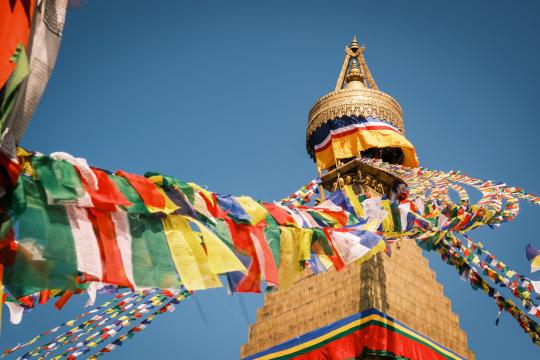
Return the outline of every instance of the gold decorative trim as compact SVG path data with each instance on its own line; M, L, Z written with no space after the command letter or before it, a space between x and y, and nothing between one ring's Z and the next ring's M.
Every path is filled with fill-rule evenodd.
M308 125L306 134L307 138L319 127L325 123L336 118L344 116L350 116L373 117L386 121L396 127L400 132L404 133L404 130L401 106L396 100L387 94L377 90L366 88L364 89L344 89L332 92L322 97L317 101L309 112L308 121Z

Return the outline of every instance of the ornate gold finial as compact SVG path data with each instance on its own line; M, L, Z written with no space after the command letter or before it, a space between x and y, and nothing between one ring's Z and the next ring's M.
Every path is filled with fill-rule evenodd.
M353 38L353 39L349 47L351 50L355 51L359 49L360 47L358 41L357 43L357 38L355 34Z
M352 82L359 82L358 86L363 86L363 82L365 78L360 69L358 66L357 61L353 60L352 65L348 72L346 77L345 80L347 84L347 88L351 88Z

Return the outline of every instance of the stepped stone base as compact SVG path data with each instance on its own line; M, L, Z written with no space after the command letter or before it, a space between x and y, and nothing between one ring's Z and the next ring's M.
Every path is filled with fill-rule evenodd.
M256 322L250 326L248 341L241 349L242 358L272 347L293 338L370 308L376 308L443 346L468 359L474 359L474 355L468 347L466 333L460 328L458 316L452 312L450 300L444 295L442 285L438 283L420 249L413 240L404 240L394 249L391 258L384 254L379 254L362 264L352 264L339 272L334 270L316 275L307 274L291 288L266 295L264 304L257 312Z

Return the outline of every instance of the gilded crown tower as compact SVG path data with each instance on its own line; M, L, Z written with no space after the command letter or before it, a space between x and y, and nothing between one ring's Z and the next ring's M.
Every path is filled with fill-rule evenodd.
M380 91L368 67L363 55L365 47L359 45L355 37L349 46L345 47L345 58L334 90L316 101L309 113L306 134L306 144L308 153L316 161L319 172L324 172L364 153L364 156L378 156L387 161L413 167L419 166L413 145L405 138L403 116L401 106L392 96ZM374 128L379 133L370 133Z

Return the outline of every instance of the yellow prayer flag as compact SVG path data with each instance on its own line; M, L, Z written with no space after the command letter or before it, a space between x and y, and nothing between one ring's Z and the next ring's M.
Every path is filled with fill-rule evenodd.
M173 261L183 283L188 290L200 290L222 286L217 276L211 272L209 267L208 258L203 249L198 238L191 229L188 221L184 216L178 215L169 215L163 221L164 229Z
M163 184L163 176L161 175L155 175L148 177L148 181L149 180L153 183L160 186L160 188Z
M343 188L345 194L349 200L355 211L358 216L359 217L363 217L364 213L363 208L361 204L353 190L351 185L344 185Z
M193 206L196 211L215 223L214 218L208 209L206 203L202 197L199 193L195 193L194 195L194 199Z
M198 191L204 195L207 200L209 200L214 206L214 199L211 192L205 189L194 183L189 182L188 185L192 187L193 189Z
M323 254L318 254L319 259L325 267L326 269L330 269L333 265L333 263L327 255Z
M303 271L300 265L300 259L297 242L298 242L296 228L280 226L280 244L281 248L280 263L278 273L280 289L286 289L292 286L296 280L300 277Z
M161 187L157 186L156 189L161 193L165 200L165 207L163 208L158 208L151 206L147 206L149 212L154 213L161 213L170 214L179 209L179 206L178 206L168 197L166 193Z
M19 166L21 170L21 172L32 177L35 177L35 169L33 168L32 161L31 161L33 154L20 147L17 147L16 154L19 162Z
M215 274L221 274L229 272L238 271L246 272L247 271L245 267L242 263L222 240L198 220L190 218L191 221L195 223L201 232L208 256L208 263L211 272Z
M389 233L394 231L394 224L391 210L390 201L388 200L383 200L382 199L381 204L383 208L386 212L386 216L384 218L382 222L382 227L384 232Z
M257 202L251 198L246 196L241 196L239 197L235 197L235 199L245 211L251 218L251 224L254 225L258 224L260 221L264 220L269 213L264 207Z
M298 245L299 259L306 261L310 260L311 256L311 244L313 229L295 228L294 231L296 234L295 236L298 240Z

